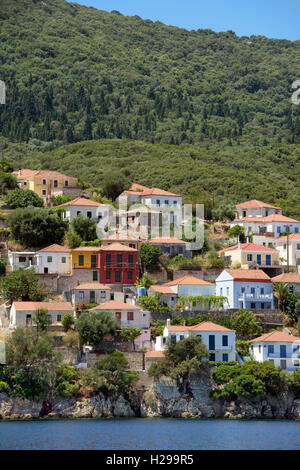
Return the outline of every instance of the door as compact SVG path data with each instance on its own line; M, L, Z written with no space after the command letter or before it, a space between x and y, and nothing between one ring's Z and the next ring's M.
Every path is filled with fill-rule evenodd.
M209 335L209 350L215 350L215 335Z
M95 303L95 291L90 291L90 303L93 303L91 304Z
M97 262L97 256L95 255L91 255L91 268L96 268Z
M32 325L32 321L31 314L27 314L26 317L26 326L30 326Z
M287 357L286 354L286 345L280 345L280 356L281 358L285 358Z
M286 368L286 360L282 360L281 359L280 364L281 369L285 370Z
M116 317L116 320L120 322L121 322L121 312L117 312L115 313Z
M257 264L260 265L261 265L261 255L259 254L257 254Z

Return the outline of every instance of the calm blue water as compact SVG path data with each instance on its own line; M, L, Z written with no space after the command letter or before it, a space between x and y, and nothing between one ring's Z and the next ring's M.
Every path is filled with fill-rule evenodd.
M0 450L15 450L30 449L41 450L54 449L71 450L78 449L91 450L95 449L110 450L192 450L203 449L207 450L238 449L300 450L300 421L240 421L189 419L136 419L49 420L35 421L0 421Z

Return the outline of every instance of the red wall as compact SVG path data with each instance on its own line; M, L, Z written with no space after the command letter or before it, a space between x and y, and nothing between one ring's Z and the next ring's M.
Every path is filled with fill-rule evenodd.
M138 251L119 251L111 250L113 251L99 249L101 250L98 253L98 267L100 271L100 284L134 284L137 278L139 273L138 256ZM110 267L106 265L106 255L110 255L111 260ZM118 268L118 255L122 255L122 266ZM132 255L133 258L132 263L132 267L129 267L129 255ZM116 272L120 272L120 282L116 282ZM132 272L132 279L128 279L128 272ZM110 272L110 279L107 279L106 274L108 272Z

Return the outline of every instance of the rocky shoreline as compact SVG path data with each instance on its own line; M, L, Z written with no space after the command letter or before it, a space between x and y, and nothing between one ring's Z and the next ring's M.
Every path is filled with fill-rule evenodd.
M267 395L262 397L248 398L241 397L234 401L227 402L223 400L212 401L209 396L210 386L208 380L199 380L191 381L188 394L181 394L175 381L165 378L155 382L149 390L133 392L127 396L109 397L99 394L90 398L72 399L54 398L45 412L45 402L37 402L15 397L10 397L4 393L0 393L0 420L53 419L102 418L139 417L212 418L237 419L287 419L296 420L300 419L300 400L295 400L291 393L284 393L279 397Z

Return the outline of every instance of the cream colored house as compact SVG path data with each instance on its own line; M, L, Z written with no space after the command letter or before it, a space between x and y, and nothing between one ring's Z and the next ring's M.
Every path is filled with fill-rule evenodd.
M286 266L289 260L289 265L296 267L300 266L300 233L290 233L287 240L287 236L280 237L275 240L275 245L280 254L280 257L283 258L282 264Z
M231 266L235 266L240 265L239 267L245 269L249 269L255 267L275 267L280 265L280 254L278 250L260 245L257 245L253 243L242 243L224 249L219 251L220 257L229 257Z

